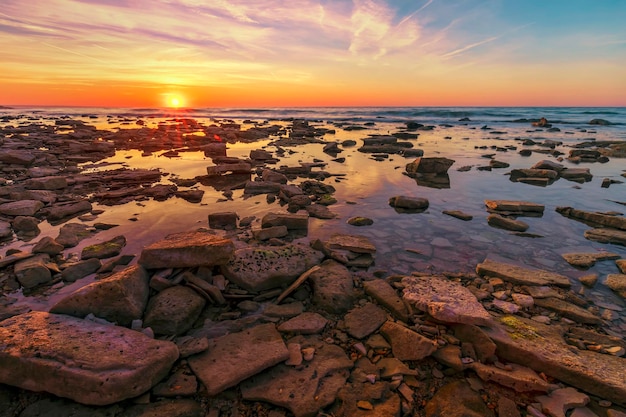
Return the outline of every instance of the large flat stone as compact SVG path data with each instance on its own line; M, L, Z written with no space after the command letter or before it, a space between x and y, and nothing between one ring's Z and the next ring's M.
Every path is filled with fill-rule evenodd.
M204 232L194 231L173 234L144 248L138 262L147 269L170 268L179 268L222 265L228 262L234 251L234 245L231 240Z
M297 244L290 244L278 247L255 248L251 247L237 250L229 262L222 267L223 274L234 283L243 288L250 291L261 291L273 288L290 285L296 278L310 268L318 264L323 259L324 255L307 245Z
M289 358L289 352L274 324L268 323L251 328L238 333L234 333L209 341L209 349L204 353L188 358L189 364L192 370L205 386L209 395L215 395L266 369L279 363Z
M602 226L626 231L626 217L586 211L575 209L571 207L557 207L556 211L563 216L589 224L593 226L599 225Z
M515 265L507 264L486 259L483 263L477 265L477 274L501 278L514 284L525 285L554 285L562 287L568 287L571 285L569 279L562 275L543 270L529 269L521 267Z
M50 313L66 314L82 318L92 313L96 316L128 327L133 319L141 319L148 300L149 292L149 277L145 269L137 265L127 268L104 279L94 282L75 291L59 301L50 309Z
M0 204L0 214L11 216L34 216L38 211L44 207L44 203L40 201L36 200L21 200L19 201L11 202Z
M619 259L620 255L614 253L606 252L594 252L590 253L568 253L560 255L571 265L580 268L587 269L594 265L597 261Z
M584 236L586 239L602 243L608 243L617 244L622 246L626 246L626 231L616 229L608 228L593 228L595 229L590 229L584 232Z
M395 317L408 323L408 310L402 300L398 295L395 289L386 281L382 279L375 279L370 281L365 281L363 285L365 292L374 299L381 305L390 310L390 311Z
M315 357L306 366L296 367L281 364L264 373L246 380L241 386L242 397L246 400L257 401L265 401L289 409L297 417L312 417L318 415L318 411L332 403L335 399L338 392L345 384L353 364L340 347L322 342L318 342L315 346Z
M591 324L598 324L602 321L600 318L589 311L578 306L560 299L553 297L549 297L547 298L539 298L534 301L536 305L554 311L563 316L580 323Z
M371 254L376 252L376 247L366 236L341 234L337 233L332 235L326 243L330 249L348 250L357 253L367 253Z
M312 301L314 305L328 312L336 314L342 314L351 309L356 297L352 276L349 270L343 265L333 260L329 259L322 263L319 270L311 274L309 278L313 285L313 294Z
M535 213L538 215L544 213L545 206L541 204L523 201L503 200L485 200L485 204L489 211L503 212L520 213L520 214L527 213Z
M626 358L599 353L587 350L572 350L571 346L565 342L562 336L566 329L555 325L548 326L526 319L514 316L501 317L500 322L485 330L489 337L496 343L498 356L505 360L527 366L538 372L542 372L563 382L604 399L612 401L623 406L626 405L626 380L623 373L626 368Z
M429 314L434 318L449 323L457 323L483 325L489 324L492 320L491 316L471 292L461 284L450 280L442 276L424 276L416 277L412 276L401 279L404 286L403 299Z
M68 316L39 312L31 312L10 318L0 323L0 382L33 391L44 391L88 405L106 405L137 396L147 391L166 375L178 357L178 349L174 343L152 339L139 332L116 326L102 325Z
M388 321L380 328L380 332L387 340L391 344L394 357L402 361L414 361L421 360L435 352L437 350L437 346L435 342L408 328L392 321Z

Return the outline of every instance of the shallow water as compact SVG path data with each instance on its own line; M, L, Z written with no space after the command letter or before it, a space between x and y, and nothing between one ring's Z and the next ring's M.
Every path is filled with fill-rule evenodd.
M323 171L346 176L332 177L324 181L335 186L338 203L329 208L339 216L332 220L310 219L309 238L325 238L336 232L366 235L377 245L376 264L372 269L404 274L414 271L471 271L487 257L558 272L574 279L589 273L599 273L600 283L592 290L584 290L597 304L623 307L624 303L602 284L607 274L619 272L613 261L599 262L587 272L573 268L562 259L561 253L607 251L626 257L626 247L589 242L582 234L590 227L562 216L555 212L557 205L592 211L626 211L626 207L613 201L626 201L626 184L614 184L607 188L600 187L603 178L626 180L620 175L626 168L625 159L612 158L608 163L585 163L574 165L566 160L561 163L568 167L589 167L594 176L592 181L582 184L561 179L546 187L510 182L506 173L515 168L529 168L539 160L555 158L535 152L529 157L520 156L518 151L524 147L518 139L555 140L565 142L559 149L567 155L570 145L594 138L598 140L626 140L626 109L516 108L401 108L325 109L198 109L174 115L193 118L207 125L224 118L240 122L247 119L262 123L290 125L285 118L307 118L313 125L336 129L336 134L325 134L324 141L357 140L357 146L345 148L336 156L347 158L343 163L334 162L332 157L323 153L320 143L290 148L296 153L280 158L279 165L293 166L318 159L328 162ZM277 202L268 204L264 195L244 199L243 190L234 190L232 201L223 201L222 192L199 184L193 187L205 190L203 201L197 205L175 197L164 202L146 201L114 206L94 206L106 210L95 221L120 224L65 252L79 253L83 246L124 234L129 242L123 253L139 254L142 247L170 233L206 226L208 213L234 211L241 217L254 216L260 219L267 212L287 210ZM443 156L456 160L449 172L450 188L440 189L425 187L403 174L405 165L415 159L392 155L383 161L374 161L370 155L358 152L362 139L370 134L385 134L402 130L408 119L437 126L433 131L418 131L420 137L410 141L428 157ZM32 113L32 109L17 109L3 114L25 114L21 122L49 122L65 115L83 120L102 129L133 128L138 117L155 127L173 117L153 109L46 109L41 113ZM158 168L170 174L161 181L168 184L171 177L189 178L205 174L212 160L199 152L181 152L178 158L161 157L161 152L145 156L139 151L119 151L113 158L84 166L85 170L115 169L124 166L131 168ZM528 232L542 236L537 238L525 237L488 226L484 199L524 200L546 205L541 218L519 218L530 225ZM398 213L388 205L388 198L398 195L426 197L431 205L425 212L412 214ZM247 158L251 150L263 147L274 152L271 139L257 142L228 144L228 156ZM532 127L529 122L512 122L522 118L537 118L546 116L561 132L550 132ZM56 237L59 227L44 223L40 226L42 233L31 242L13 242L5 247L27 247L46 235ZM490 164L485 154L495 154L495 159L509 163L510 168L479 172L476 167ZM365 216L374 220L374 224L366 227L349 226L345 221L352 216ZM442 210L460 210L475 217L467 222L442 214ZM344 131L338 124L363 126L367 122L374 122L366 130ZM607 126L588 125L588 120L602 118L618 124ZM458 172L458 167L472 165L470 172ZM491 148L518 147L505 153ZM615 320L615 327L624 326L625 321ZM470 122L459 122L462 117L470 117ZM485 125L493 130L480 129Z

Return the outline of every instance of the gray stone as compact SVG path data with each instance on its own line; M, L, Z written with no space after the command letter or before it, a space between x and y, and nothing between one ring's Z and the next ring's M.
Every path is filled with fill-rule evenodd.
M96 316L128 327L133 320L142 318L144 310L148 301L149 291L149 277L145 269L136 265L127 268L108 277L85 286L76 290L59 301L50 309L50 313L66 314L82 318L92 313Z
M102 325L72 317L41 312L31 312L2 321L0 325L0 345L4 346L0 353L0 382L33 391L44 391L85 404L106 405L137 396L147 391L166 375L178 357L178 350L174 343L152 339L139 332L116 326Z
M40 201L36 200L22 200L18 201L0 204L0 214L10 216L34 216L38 211L44 207L44 203Z
M384 310L372 303L368 303L363 306L355 308L351 310L345 315L344 319L346 330L353 338L361 339L368 336L374 332L387 321L387 315Z
M328 323L328 320L319 314L312 312L305 312L279 325L277 329L279 332L286 333L302 334L306 335L311 334L317 334L322 332Z
M554 285L562 287L568 287L571 285L569 279L562 275L542 270L530 269L525 268L514 265L502 263L487 259L482 263L477 265L476 272L480 275L501 278L514 284L523 285Z
M313 204L304 208L308 213L310 217L322 219L332 219L338 216L333 212L325 206L321 204Z
M534 321L514 316L504 316L490 328L485 329L488 336L496 343L498 350L498 356L504 360L528 366L537 372L542 372L578 389L596 395L601 398L616 402L622 406L626 405L626 381L623 376L623 370L626 365L626 358L608 355L587 350L572 350L563 338L564 329L559 326L542 324Z
M437 349L437 344L432 340L406 327L391 321L387 321L380 329L380 333L384 336L391 345L394 358L403 361L413 361L421 360L433 354Z
M352 275L345 266L333 260L326 260L320 265L320 269L312 274L309 278L313 286L313 292L312 303L318 307L332 314L342 314L348 311L352 306L356 298L353 283Z
M471 292L461 284L450 280L442 276L427 276L415 277L411 276L401 279L404 286L403 299L430 315L434 318L449 323L458 323L484 325L490 324L492 320L491 316Z
M148 269L171 268L179 268L221 265L227 263L234 253L234 245L231 240L204 232L197 232L186 232L169 235L164 239L145 247L142 252L138 263Z
M61 274L64 281L69 282L74 282L91 274L99 270L101 266L101 261L96 258L80 261L69 265L62 270Z
M30 289L42 284L49 283L52 279L52 275L50 270L48 269L47 264L51 260L48 254L39 254L29 258L16 262L14 268L14 272L19 283L26 289Z
M263 401L286 408L292 412L295 417L313 417L318 415L318 411L334 402L338 392L345 384L353 364L340 347L319 342L313 345L316 350L314 358L303 367L293 367L282 364L278 365L266 372L248 379L241 384L241 392L244 400L255 401Z
M206 387L208 395L213 396L268 368L288 359L290 354L280 335L277 331L274 324L269 323L261 325L236 333L229 334L209 341L209 348L206 352L188 358L189 366Z
M494 417L493 411L489 409L482 399L479 393L474 391L466 381L454 381L440 388L426 405L424 412L424 417Z
M375 279L370 281L364 281L363 286L366 294L373 298L378 303L389 310L395 317L403 321L408 322L408 311L406 306L393 287L386 281L382 279Z
M323 253L315 250L307 245L297 244L289 244L284 246L261 248L248 247L235 251L234 256L222 268L223 274L235 284L249 291L260 291L289 285L300 275L313 266L318 264L324 257Z
M586 182L591 181L593 177L591 173L589 168L567 168L560 172L560 176L565 179L568 180L580 182Z
M152 328L155 334L162 335L179 335L183 334L189 330L199 316L207 301L195 291L185 286L173 286L162 291L151 298L146 308L143 325Z

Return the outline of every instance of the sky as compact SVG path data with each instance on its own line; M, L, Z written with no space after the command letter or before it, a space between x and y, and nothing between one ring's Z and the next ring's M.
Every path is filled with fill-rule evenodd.
M626 0L161 0L2 0L0 11L0 105L34 105L154 107L424 106L626 106Z

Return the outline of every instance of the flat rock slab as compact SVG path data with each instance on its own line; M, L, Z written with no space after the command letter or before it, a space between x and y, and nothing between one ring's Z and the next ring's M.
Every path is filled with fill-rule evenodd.
M571 265L580 268L587 269L594 265L597 261L619 259L620 255L614 253L606 252L600 252L596 253L568 253L560 255Z
M386 281L382 279L375 279L370 281L365 281L363 285L365 292L381 305L391 311L394 316L408 323L408 311L406 306L398 295L395 289Z
M563 216L589 224L594 225L599 225L610 228L618 229L626 232L626 217L606 214L586 211L575 209L571 207L557 207L556 211Z
M223 274L235 284L247 290L256 292L278 287L289 285L302 273L321 262L324 257L322 253L306 245L296 244L290 244L278 247L256 248L250 247L237 250L232 258L222 268Z
M238 333L234 333L209 341L209 348L206 352L188 358L189 366L206 387L208 395L215 395L268 368L288 359L289 352L274 324L268 323L251 328Z
M357 235L337 234L332 235L326 243L330 249L335 249L348 250L357 253L367 253L371 254L376 252L376 247L366 236Z
M318 415L318 411L335 401L338 392L345 384L353 364L340 347L322 342L318 342L315 346L315 357L304 367L293 367L282 364L275 366L270 370L247 380L240 385L243 399L253 401L265 401L289 409L297 417L312 417Z
M492 317L470 291L461 284L450 280L442 276L426 276L416 277L412 276L401 279L404 286L403 299L429 314L434 318L449 323L457 323L483 325L491 323Z
M492 381L504 386L508 387L518 392L531 392L535 391L546 392L549 390L549 384L539 376L536 372L529 368L516 364L509 364L508 369L504 369L494 366L486 365L479 362L475 362L470 366L483 381Z
M98 317L127 326L135 319L141 319L149 297L149 276L145 269L138 265L134 265L101 280L92 283L78 289L59 301L50 309L50 313L65 314L81 318L91 313Z
M344 320L347 332L354 338L361 339L368 336L374 332L387 321L387 315L384 310L372 303L368 303L363 306L355 308L350 311L345 315Z
M511 219L506 217L501 216L497 214L491 214L487 217L487 221L490 226L506 230L514 231L519 232L525 232L529 228L528 224L520 220Z
M544 325L531 320L515 316L505 316L499 319L500 322L485 330L488 336L497 344L498 356L502 359L527 366L538 372L542 372L563 382L604 399L612 401L623 406L626 405L626 380L623 373L626 368L626 358L599 353L587 350L572 350L570 345L566 343L562 336L565 331L562 327L554 325Z
M40 201L36 200L22 200L18 201L0 204L0 214L11 216L34 216L38 211L44 207L44 203Z
M388 320L380 329L380 333L388 340L392 347L394 357L402 361L413 360L421 360L429 356L437 350L437 346L435 342L404 326Z
M0 345L4 346L0 352L0 382L33 391L44 391L88 405L106 405L137 396L147 391L166 375L178 357L178 350L175 343L151 339L139 332L116 326L102 325L68 316L39 312L32 312L10 318L0 323Z
M179 268L221 265L227 263L232 256L235 248L232 241L212 234L196 231L198 232L186 232L173 234L144 248L138 262L147 269L170 268Z
M347 312L352 306L356 298L352 275L348 269L340 263L330 259L325 261L320 265L320 269L311 274L309 278L313 285L313 294L312 301L314 305L328 312L336 314L342 314Z
M605 285L609 287L612 290L619 294L621 297L626 299L626 274L609 274L605 281Z
M596 316L591 312L576 305L554 297L550 297L548 298L540 298L535 300L535 305L554 311L563 316L580 323L589 324L597 324L601 323L600 317Z
M310 312L304 312L293 318L284 322L278 326L278 331L286 333L303 334L314 334L321 333L328 323L329 321L318 313Z
M617 244L622 246L626 246L626 231L608 228L597 228L593 229L590 229L584 232L584 236L586 239L602 243L608 243Z
M544 212L545 206L541 204L523 201L503 200L485 200L485 205L489 211L505 212L520 213L532 213L541 214Z
M562 275L543 270L529 269L509 264L501 263L487 259L482 263L477 265L476 272L481 275L501 278L514 284L523 285L554 285L562 287L568 287L571 285L569 279Z

